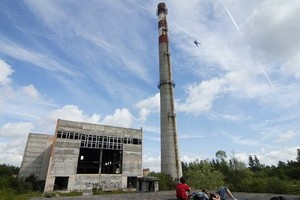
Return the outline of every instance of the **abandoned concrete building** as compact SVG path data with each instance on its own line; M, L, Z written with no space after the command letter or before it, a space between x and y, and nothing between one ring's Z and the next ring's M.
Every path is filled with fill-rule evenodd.
M129 188L148 187L156 188L151 191L158 190L157 181L150 184L145 185L137 179L143 175L142 158L142 145L143 133L142 129L135 129L110 126L63 120L59 119L56 126L55 135L50 135L29 133L19 174L20 177L26 177L33 174L40 180L45 180L45 192L56 190L66 190L71 191L75 190L82 191L87 189L98 188L104 190L125 190ZM147 188L142 189L147 191Z

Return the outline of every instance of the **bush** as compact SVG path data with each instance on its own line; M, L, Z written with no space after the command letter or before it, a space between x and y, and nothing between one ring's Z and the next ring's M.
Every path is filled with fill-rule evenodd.
M162 191L167 191L174 190L176 186L176 184L175 180L173 180L171 176L167 174L152 172L151 173L150 171L149 176L157 177L159 180L159 190Z
M17 178L16 178L12 176L8 176L4 175L6 176L0 176L0 190L4 190L3 189L14 187L12 186L17 183Z
M43 191L44 186L44 182L36 181L36 177L34 176L30 176L26 178L22 178L18 179L16 176L12 175L1 175L0 178L0 199L17 199L15 200L22 199L29 199L30 197L40 195L41 193L35 191ZM2 172L8 173L8 170L5 170L5 166L3 167L2 165ZM12 168L13 167L9 167L9 169Z
M293 187L291 194L300 195L300 181L295 181L291 184L293 184L292 189Z
M15 195L15 191L11 188L6 188L1 190L0 191L0 196L1 200L10 200L14 199Z
M290 181L285 181L281 180L277 177L272 177L267 179L266 192L272 193L279 194L291 193L292 187L292 185Z
M23 194L28 193L33 191L33 187L31 183L29 182L24 181L26 180L20 179L16 182L16 183L15 187L14 187L18 195L19 194Z
M242 182L240 187L242 188L244 192L248 192L261 193L265 192L267 183L266 180L267 179L259 178L252 178L250 179L244 179Z
M192 188L199 189L204 189L202 188L211 189L215 189L219 187L224 184L224 178L223 174L219 171L215 170L214 169L208 162L204 161L199 163L200 162L191 163L186 173L187 177L187 182Z

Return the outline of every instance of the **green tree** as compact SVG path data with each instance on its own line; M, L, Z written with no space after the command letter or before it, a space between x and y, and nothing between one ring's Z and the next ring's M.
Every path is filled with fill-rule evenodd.
M205 188L210 189L214 189L224 184L224 178L223 174L219 171L215 170L209 162L208 160L201 161L197 160L196 161L189 164L187 172L188 180L188 182L192 188L199 189Z
M244 163L240 161L233 155L232 155L230 160L229 161L229 168L230 170L226 178L227 181L230 185L232 189L233 190L238 191L242 191L242 183L244 179L248 178L248 174L249 174L247 170L249 170Z
M286 162L279 161L277 166L266 166L260 163L259 159L255 156L249 156L249 167L246 167L245 163L238 160L234 155L227 161L226 152L221 150L216 153L216 158L211 161L207 160L197 160L194 162L188 163L184 163L183 167L185 174L184 174L187 178L187 182L192 188L199 189L205 188L210 189L215 189L221 185L226 184L232 191L270 193L300 194L300 179L299 181L300 171L299 163L300 157L300 150L297 148L297 156L296 160Z
M183 176L187 178L186 173L188 168L188 164L184 162L181 162L182 168L182 172Z
M255 167L254 161L251 155L249 155L248 161L249 159L248 163L249 167L253 172Z
M297 149L297 158L296 159L299 165L300 165L300 149Z
M0 164L0 176L6 175L10 176L8 175L14 175L12 174L17 175L19 172L19 167L14 166L5 164Z
M246 167L245 163L244 163L240 161L233 155L231 159L230 160L229 164L230 170L242 170L246 169Z
M260 171L263 167L263 166L260 162L256 155L254 155L254 160L250 154L249 157L249 164L248 162L250 170L254 172Z
M218 150L215 155L218 161L219 159L220 162L225 161L225 160L227 157L226 152L223 150Z

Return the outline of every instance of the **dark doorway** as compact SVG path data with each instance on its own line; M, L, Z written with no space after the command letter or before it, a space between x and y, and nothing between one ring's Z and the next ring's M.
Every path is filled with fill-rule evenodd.
M69 177L55 177L54 190L67 190Z
M127 177L127 188L136 188L137 181L137 177L135 176L131 177Z

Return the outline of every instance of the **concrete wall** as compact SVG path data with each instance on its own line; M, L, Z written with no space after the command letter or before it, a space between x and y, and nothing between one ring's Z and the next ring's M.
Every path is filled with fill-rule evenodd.
M71 179L72 181L72 176L75 176L77 172L77 166L78 158L79 154L80 142L79 140L69 140L57 138L53 144L52 155L50 160L50 164L48 170L47 178L45 186L45 191L52 191L54 187L55 178L56 176L61 177L69 177L69 183Z
M111 126L95 124L86 123L82 122L78 122L63 120L59 119L57 123L57 130L81 133L90 134L100 135L113 136L119 137L121 136L126 137L135 136L133 137L138 138L142 139L143 135L142 134L142 130L136 129L126 128Z
M81 140L77 139L56 138L53 144L45 187L45 192L53 191L55 181L55 177L68 177L68 191L77 190L82 191L87 189L98 188L105 190L118 190L127 188L127 176L142 176L142 144L123 144L122 170L122 174L77 174L77 167ZM110 136L142 139L143 135L142 130L125 128L77 122L62 120L58 120L57 124L56 131L64 131L68 132L89 134L106 136Z
M69 179L68 191L69 190L76 190L81 191L96 188L100 189L104 191L118 190L118 189L122 188L122 175L118 174L100 174L102 175L96 174L79 174L74 177L74 179ZM127 180L126 178L126 182L127 184Z
M29 133L28 136L26 145L20 169L19 176L20 177L27 177L33 174L33 175L37 176L38 181L39 180L46 180L46 176L50 157L51 145L53 142L54 138L55 137L50 135L40 134Z
M140 145L136 145L124 144L123 147L123 171L122 173L127 176L141 176L143 175L142 158L142 146Z

